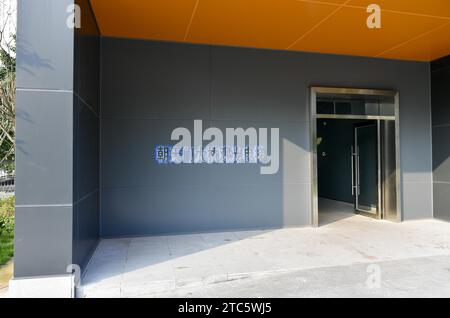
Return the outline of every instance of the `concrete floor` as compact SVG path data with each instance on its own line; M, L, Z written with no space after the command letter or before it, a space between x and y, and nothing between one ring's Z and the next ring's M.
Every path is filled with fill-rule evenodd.
M248 231L170 236L106 239L101 241L87 269L79 295L83 297L334 297L450 297L450 223L433 220L410 221L398 224L385 221L378 221L351 213L351 206L321 199L320 228L298 228L262 231ZM369 280L379 272L375 280Z
M7 296L9 282L13 275L13 262L11 261L6 264L7 265L0 266L0 298L3 298Z

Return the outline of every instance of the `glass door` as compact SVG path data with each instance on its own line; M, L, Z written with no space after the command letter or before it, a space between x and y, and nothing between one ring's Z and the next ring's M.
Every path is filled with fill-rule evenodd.
M372 122L356 125L354 129L355 142L353 155L354 177L353 181L354 185L355 205L356 211L376 217L380 217L379 210L379 186L378 177L379 167L378 126L376 122Z

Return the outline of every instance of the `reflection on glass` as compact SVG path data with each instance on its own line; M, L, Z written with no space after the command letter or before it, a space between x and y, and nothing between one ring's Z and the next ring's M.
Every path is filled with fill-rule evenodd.
M395 116L395 106L394 102L383 102L381 103L380 104L380 115L385 116Z
M317 98L317 114L355 115L366 116L395 116L395 102L394 97L386 96L362 95L340 94L319 94Z

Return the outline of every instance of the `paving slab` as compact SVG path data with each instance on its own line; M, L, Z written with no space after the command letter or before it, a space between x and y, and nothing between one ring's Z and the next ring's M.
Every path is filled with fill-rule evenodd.
M396 223L381 221L343 212L345 206L337 208L338 216L327 215L319 228L297 228L163 236L102 240L93 256L82 281L83 286L81 295L85 297L154 297L165 296L234 297L283 296L287 297L346 296L363 297L442 296L449 295L450 281L450 223L437 220L421 220ZM367 290L366 281L370 274L370 264L380 266L381 276L381 287L376 290Z

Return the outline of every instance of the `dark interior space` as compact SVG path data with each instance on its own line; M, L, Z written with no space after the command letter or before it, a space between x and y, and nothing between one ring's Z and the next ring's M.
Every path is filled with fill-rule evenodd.
M353 157L355 144L355 130L360 130L360 133L369 134L374 130L376 139L376 121L372 120L350 119L335 119L328 118L317 120L317 135L318 141L317 155L318 177L319 215L319 224L324 225L354 215L356 206L354 188L355 177ZM364 205L364 202L376 202L377 188L376 189L377 179L376 170L377 157L376 140L372 140L366 149L361 147L361 158L363 158L360 163L361 169L361 183L359 197L360 207ZM366 205L370 208L374 208L371 203Z
M450 133L450 109L449 105L450 97L450 56L437 60L431 63L431 92L432 114L432 130L433 134L432 138L433 146L433 173L434 189L433 193L434 197L434 217L443 220L450 220L450 211L449 207L450 203L450 140L448 137Z
M318 149L318 181L319 197L353 204L354 200L352 193L352 171L351 158L352 148L354 144L354 126L363 123L369 123L372 121L366 120L336 119L318 119L317 123Z

